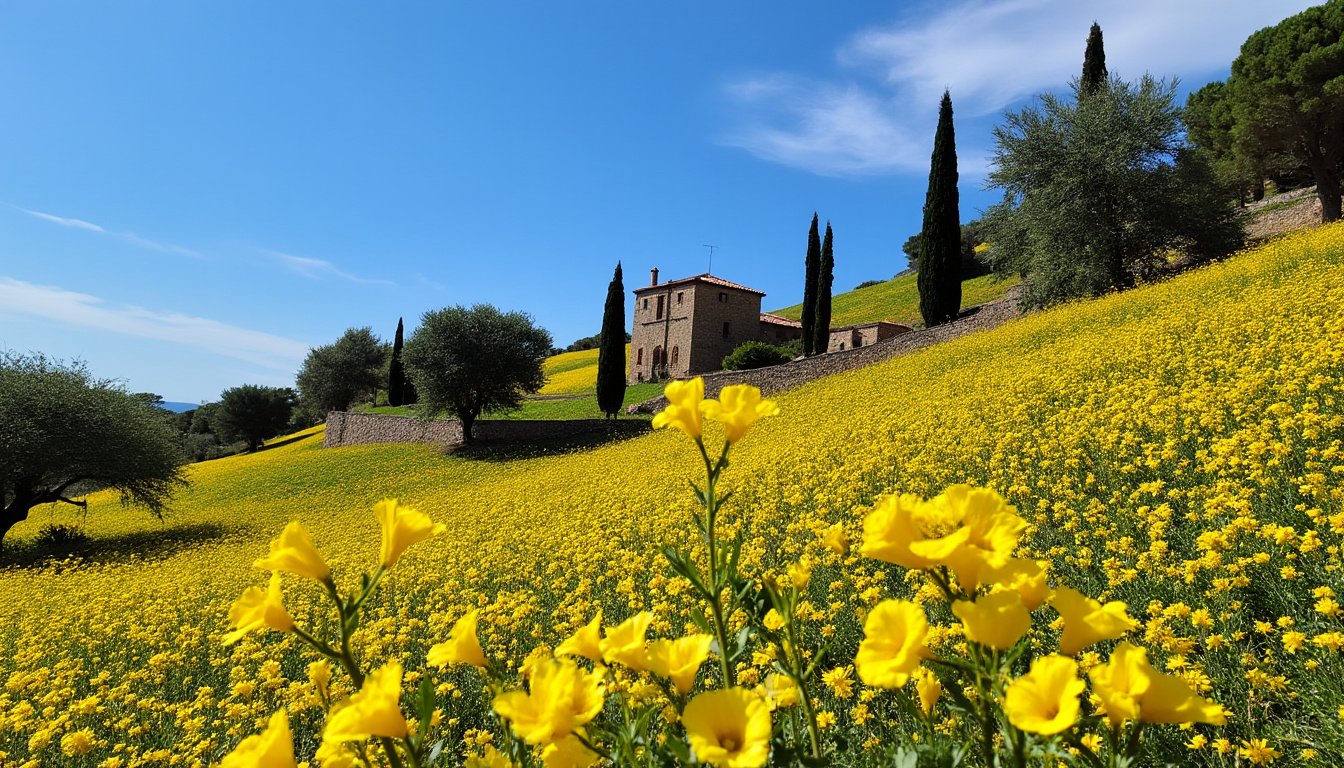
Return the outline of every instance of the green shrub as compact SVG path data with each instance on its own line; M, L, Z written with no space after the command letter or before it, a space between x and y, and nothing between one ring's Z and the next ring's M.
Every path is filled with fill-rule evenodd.
M722 366L724 370L745 370L775 365L789 361L795 356L787 346L776 346L757 341L747 341L735 348L723 361Z

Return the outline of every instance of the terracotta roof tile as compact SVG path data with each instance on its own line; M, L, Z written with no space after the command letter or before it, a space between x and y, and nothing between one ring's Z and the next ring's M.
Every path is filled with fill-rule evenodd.
M801 328L801 322L770 313L760 313L760 322L793 327Z
M693 282L701 282L765 296L764 292L714 276L707 273L686 278L664 282L656 285L643 286L632 290L635 294L654 289L660 289Z

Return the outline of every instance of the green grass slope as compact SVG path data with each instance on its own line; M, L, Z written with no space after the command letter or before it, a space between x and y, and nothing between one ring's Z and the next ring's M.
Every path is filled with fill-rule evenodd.
M885 320L917 326L923 325L919 310L919 300L915 274L909 274L872 286L834 295L832 303L832 327L861 324ZM1019 281L1016 277L998 281L992 276L982 276L962 282L962 307L971 307L994 300ZM772 311L779 315L796 320L801 319L802 304Z

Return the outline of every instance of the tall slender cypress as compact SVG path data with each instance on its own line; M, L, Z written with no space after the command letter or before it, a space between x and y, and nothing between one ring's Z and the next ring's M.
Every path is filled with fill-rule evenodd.
M832 294L834 265L833 250L833 232L829 221L828 221L820 253L820 267L818 275L814 330L814 339L812 347L815 354L825 353L829 346L829 337L832 309Z
M960 265L961 254L957 166L952 105L949 92L945 91L942 99L932 155L928 189L923 212L923 224L920 238L917 281L920 298L920 309L926 326L933 326L956 319L960 309L961 298Z
M615 418L624 402L626 383L625 300L621 265L619 260L608 288L599 342L597 382L597 398L600 410L610 418Z
M1102 31L1098 23L1094 22L1091 27L1086 47L1082 73L1080 81L1080 95L1088 95L1095 92L1106 84L1108 77L1108 72L1106 66Z
M400 406L405 404L404 390L405 386L405 372L401 357L403 345L403 319L399 317L388 372L387 399L390 406Z
M815 338L817 291L818 276L820 271L821 248L817 214L814 212L809 233L805 264L805 282L802 315L802 338L804 355L810 356L816 352L814 348Z

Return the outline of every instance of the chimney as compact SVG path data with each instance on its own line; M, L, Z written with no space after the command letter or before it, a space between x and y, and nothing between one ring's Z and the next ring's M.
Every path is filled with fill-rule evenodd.
M658 282L659 271L657 267L651 268L651 286L656 286Z

